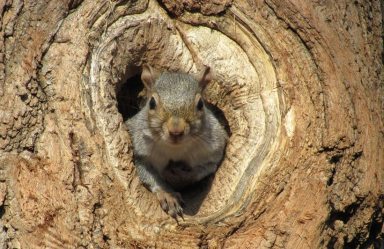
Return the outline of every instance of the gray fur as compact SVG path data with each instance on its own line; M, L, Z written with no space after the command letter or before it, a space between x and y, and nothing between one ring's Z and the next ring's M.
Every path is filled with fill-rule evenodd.
M164 72L159 78L156 82L154 87L154 91L158 93L161 98L164 105L171 109L183 108L182 107L188 106L194 102L195 94L201 91L196 80L191 76L187 74L177 73L172 73Z

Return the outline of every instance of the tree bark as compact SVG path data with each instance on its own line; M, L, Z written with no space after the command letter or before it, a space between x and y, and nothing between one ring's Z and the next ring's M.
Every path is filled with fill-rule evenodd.
M98 0L40 1L7 0L0 2L0 228L0 248L384 248L383 216L384 186L384 135L383 4L377 0L303 1L299 0L213 1L106 1ZM185 220L177 222L162 211L154 196L140 184L132 160L132 146L124 122L137 99L138 74L144 62L165 70L199 73L205 65L214 69L216 77L205 93L209 101L224 113L230 132L230 136L223 161L215 176L181 193L186 203Z

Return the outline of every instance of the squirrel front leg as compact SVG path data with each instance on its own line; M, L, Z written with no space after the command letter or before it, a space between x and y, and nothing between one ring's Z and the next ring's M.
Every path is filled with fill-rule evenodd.
M138 174L141 181L149 190L155 194L159 202L162 209L169 215L177 220L177 216L183 217L183 210L181 206L182 200L180 193L174 191L160 176L157 171L153 169L151 165L143 160L137 159L135 161L135 165L137 169Z

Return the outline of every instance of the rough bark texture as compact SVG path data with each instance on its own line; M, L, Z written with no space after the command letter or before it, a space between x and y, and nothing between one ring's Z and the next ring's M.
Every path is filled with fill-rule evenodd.
M384 154L384 93L382 4L378 1L359 0L319 1L286 0L224 1L49 1L4 0L0 5L0 248L356 248L383 248ZM123 91L129 91L144 61L163 69L196 73L207 64L215 70L216 79L207 92L208 100L222 110L228 122L231 133L224 160L214 179L184 193L186 201L186 219L178 224L162 211L154 197L139 183L132 160L130 139L117 104ZM134 101L128 93L125 101Z

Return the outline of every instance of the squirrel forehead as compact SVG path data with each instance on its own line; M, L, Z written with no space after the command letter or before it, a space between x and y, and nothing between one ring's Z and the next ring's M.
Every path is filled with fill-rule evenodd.
M158 93L161 99L164 104L172 106L177 107L184 105L189 102L194 102L197 93L201 93L201 89L196 79L191 76L187 74L177 73L163 73L156 81L153 90Z

